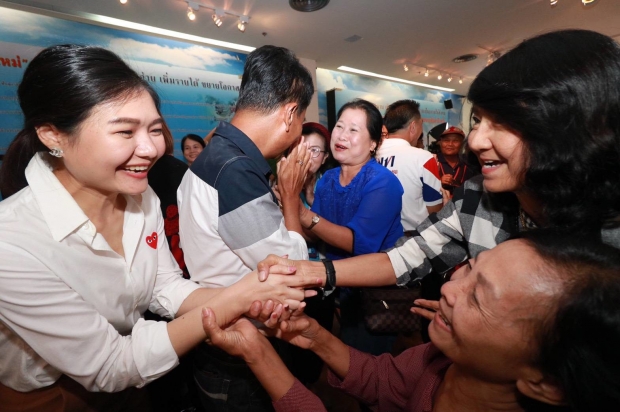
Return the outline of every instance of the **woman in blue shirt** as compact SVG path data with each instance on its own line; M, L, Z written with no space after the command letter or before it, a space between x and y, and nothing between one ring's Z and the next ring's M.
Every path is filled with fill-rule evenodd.
M375 161L374 155L381 142L382 117L378 109L370 102L360 99L344 104L338 113L338 120L332 132L330 146L333 157L341 166L327 171L317 185L314 202L310 210L303 208L300 213L301 224L305 229L305 235L310 239L320 239L326 243L326 258L334 260L381 251L392 247L403 234L403 228L400 221L403 189L398 179L387 169ZM360 303L355 289L343 289L340 296L342 321L341 330L343 339L352 346L376 354L389 351L393 339L372 339L361 323Z

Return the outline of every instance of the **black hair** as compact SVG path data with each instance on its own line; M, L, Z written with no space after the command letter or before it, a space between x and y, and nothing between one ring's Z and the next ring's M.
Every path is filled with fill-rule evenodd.
M548 226L566 227L618 225L620 212L620 181L614 173L620 163L620 86L620 46L612 39L596 32L581 30L565 30L544 34L525 41L484 69L472 83L468 96L474 107L489 115L492 120L505 126L520 136L526 148L528 167L524 174L525 189L541 203L543 216Z
M158 111L160 104L159 97L152 87L127 65L122 59L112 52L99 47L66 44L48 47L31 60L26 69L17 91L19 103L24 117L24 125L9 146L3 160L0 172L0 188L4 197L10 196L28 185L25 175L26 166L36 152L44 152L50 150L39 140L36 130L40 125L51 124L62 132L70 135L76 132L95 106L107 102L127 97L144 90L150 94Z
M376 144L374 151L375 153L371 153L371 156L374 156L382 141L381 134L383 124L383 120L380 112L374 104L364 99L355 99L344 104L339 110L337 114L337 119L339 119L343 112L348 109L356 109L364 111L366 115L366 126L371 138Z
M535 333L538 350L534 362L541 370L545 376L557 384L563 392L569 411L616 411L620 402L620 374L617 369L620 364L620 267L620 250L600 242L597 237L546 229L523 233L520 237L530 245L560 280L563 288L555 307L540 324Z
M265 45L255 50L248 55L245 63L236 110L251 110L266 114L271 113L278 108L289 103L298 103L297 116L307 109L314 93L314 88L312 78L308 70L303 66L292 52L285 48L269 45Z
M183 152L184 148L184 144L187 139L198 142L204 149L206 146L204 139L199 136L195 134L189 134L185 135L181 140L181 149Z
M414 100L404 99L395 102L389 105L386 110L383 121L389 133L393 133L409 126L412 121L419 120L421 117L419 109L420 104Z

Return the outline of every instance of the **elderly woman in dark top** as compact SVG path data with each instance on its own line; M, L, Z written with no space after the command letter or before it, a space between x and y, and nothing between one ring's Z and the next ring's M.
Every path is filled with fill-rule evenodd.
M470 260L442 287L439 309L429 327L431 343L410 348L397 357L387 354L374 357L349 348L307 316L299 316L281 325L280 336L294 344L311 350L320 356L329 367L329 383L366 402L373 410L422 412L439 411L538 411L545 410L590 412L617 411L620 404L620 377L617 368L620 363L620 256L617 249L602 243L593 237L539 229L525 234L521 239L510 240ZM325 410L320 400L293 378L266 339L247 321L236 323L224 332L216 325L214 312L203 313L205 330L214 344L244 358L272 398L277 411Z

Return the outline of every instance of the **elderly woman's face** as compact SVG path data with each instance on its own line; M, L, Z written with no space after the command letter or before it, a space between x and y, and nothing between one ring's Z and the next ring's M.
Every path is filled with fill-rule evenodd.
M441 288L440 308L429 327L429 333L432 341L441 351L458 365L494 381L506 381L515 379L523 368L530 366L534 333L537 324L553 306L555 296L561 292L558 281L550 275L541 260L531 247L520 240L511 240L501 244L492 250L483 253L455 272L451 280Z
M501 125L496 123L481 111L477 110L472 117L472 128L468 137L468 144L470 148L477 156L482 166L483 182L485 188L490 192L517 192L523 188L523 175L527 165L526 154L522 139L518 135Z
M332 132L331 145L331 150L334 158L343 165L356 165L364 163L371 157L371 151L376 148L376 143L371 139L367 126L367 118L365 112L360 109L346 109L341 115L336 124Z

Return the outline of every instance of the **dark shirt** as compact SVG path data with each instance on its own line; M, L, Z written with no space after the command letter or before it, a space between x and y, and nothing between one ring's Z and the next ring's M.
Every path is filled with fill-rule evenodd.
M439 167L439 171L440 179L444 174L449 174L453 176L454 185L450 185L442 184L442 188L447 191L452 195L455 188L461 186L467 180L479 173L475 167L473 167L464 161L460 157L458 162L453 168L447 161L442 153L437 153L437 159Z
M188 167L186 163L170 155L164 154L152 167L148 173L148 178L149 184L160 200L160 205L164 221L164 228L169 247L179 266L183 271L183 276L189 279L189 275L186 265L184 261L183 252L180 247L179 230L179 218L177 198L177 190Z

